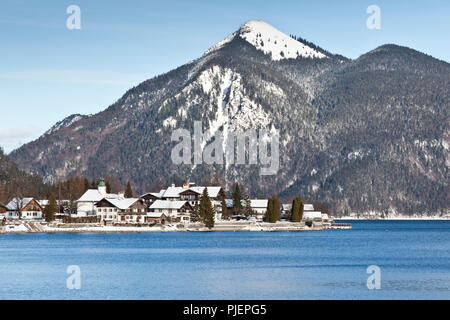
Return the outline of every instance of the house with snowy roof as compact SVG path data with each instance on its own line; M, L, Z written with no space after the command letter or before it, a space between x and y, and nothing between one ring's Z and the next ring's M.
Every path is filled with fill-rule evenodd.
M119 222L137 223L144 222L148 222L145 219L147 212L146 206L143 200L136 198L125 198L121 195L117 198L104 198L97 202L95 205L97 213L97 217L102 221L106 223Z
M185 223L190 222L190 216L192 212L192 206L187 201L175 200L156 200L151 206L149 216L153 216L156 214L163 214L171 220L171 222L181 222Z
M77 217L97 216L96 203L104 198L111 199L118 199L120 195L116 194L110 194L106 192L106 186L105 182L102 178L98 185L98 189L88 189L77 201Z
M33 198L29 197L30 198L14 198L6 205L7 211L5 215L7 219L19 219L32 220L41 220L43 217L43 209L39 202Z
M149 192L144 194L139 197L142 201L143 200L147 207L147 211L149 211L151 204L157 200L161 200L161 196L160 192Z
M188 201L192 207L199 203L204 190L206 188L209 197L216 214L215 217L216 220L220 220L222 215L222 201L225 197L225 194L223 188L219 186L205 186L207 187L199 186L195 186L184 190L179 194L181 200Z
M206 188L216 213L216 220L221 218L222 210L221 202L225 195L223 188L219 186L197 186L192 182L184 183L184 184L181 186L176 186L173 184L166 189L162 189L157 193L146 193L139 198L145 199L150 209L152 204L157 200L170 201L187 201L193 209L199 202L204 189Z

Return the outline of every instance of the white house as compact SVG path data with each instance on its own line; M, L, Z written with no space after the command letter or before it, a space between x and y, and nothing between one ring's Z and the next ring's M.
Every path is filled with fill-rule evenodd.
M255 213L256 214L255 217L258 221L263 221L264 218L267 211L268 201L267 199L250 199L250 204L251 208Z
M120 195L116 194L106 194L106 185L103 179L101 179L97 189L89 189L82 195L80 199L77 200L77 217L95 216L97 215L96 208L95 204L104 198L111 199L118 199Z
M173 221L176 222L190 222L190 216L192 212L192 206L187 201L165 200L156 200L150 207L150 211L149 215L153 216L152 214L158 213L162 213Z
M6 205L7 211L4 216L8 219L20 219L19 218L26 220L41 220L43 217L43 209L39 202L33 198L14 198Z
M208 195L210 199L215 212L215 220L220 220L222 216L222 205L221 201L225 196L223 189L219 186L192 186L187 189L185 184L185 189L179 193L180 200L188 201L191 206L193 207L200 202L201 197L205 188L206 188Z
M147 212L146 207L144 201L138 198L123 198L120 194L118 199L104 198L95 204L97 215L101 221L106 222L145 222L145 216Z
M322 213L319 211L304 211L303 216L303 220L310 221L322 221Z
M175 201L185 201L189 203L192 208L199 203L202 194L204 189L206 188L211 201L216 213L215 219L221 219L222 213L222 207L221 202L225 195L222 187L218 186L195 186L195 183L186 183L181 186L176 186L173 184L166 189L162 189L157 193L146 193L140 197L145 200L150 209L153 203L158 200Z

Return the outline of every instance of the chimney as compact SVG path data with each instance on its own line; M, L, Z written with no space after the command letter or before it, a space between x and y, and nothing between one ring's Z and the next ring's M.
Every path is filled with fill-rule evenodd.
M118 198L119 200L123 200L124 198L124 192L119 192L118 194Z

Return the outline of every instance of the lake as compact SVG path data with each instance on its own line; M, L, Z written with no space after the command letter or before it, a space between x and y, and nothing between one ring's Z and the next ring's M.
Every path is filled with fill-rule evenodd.
M284 299L450 299L450 221L351 221L354 229L295 232L231 232L175 233L137 233L105 234L101 233L9 234L0 235L0 299ZM381 289L369 290L367 286L367 268L372 265L379 266L381 275ZM81 288L69 290L65 282L71 275L67 273L67 267L72 265L79 266Z

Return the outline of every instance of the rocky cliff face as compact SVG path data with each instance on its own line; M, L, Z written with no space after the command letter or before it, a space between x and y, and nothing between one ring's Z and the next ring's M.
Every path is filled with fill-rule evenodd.
M334 55L303 40L289 37L262 21L251 21L206 52L202 57L167 73L144 82L125 93L123 97L104 111L88 117L71 117L37 140L14 151L11 156L20 168L43 176L46 181L79 173L94 177L102 175L116 175L124 182L130 180L143 192L159 184L166 184L185 179L201 182L204 176L218 173L228 185L240 180L254 196L262 197L277 193L285 197L300 195L310 200L317 199L331 203L336 213L377 211L388 212L439 214L449 211L450 195L449 190L450 144L449 111L450 65L408 48L391 45L382 46L354 60ZM252 129L278 130L280 137L280 163L277 176L260 176L260 165L175 165L169 156L176 142L171 142L171 134L175 129L184 128L194 133L194 121L202 121L203 129L212 137L218 129L223 133Z

